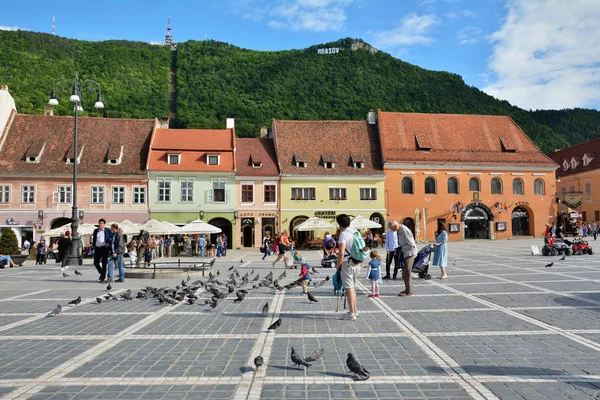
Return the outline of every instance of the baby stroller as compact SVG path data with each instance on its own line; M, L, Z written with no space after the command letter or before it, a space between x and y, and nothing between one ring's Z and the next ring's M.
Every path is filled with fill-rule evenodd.
M295 268L296 269L302 266L305 262L303 258L294 247L290 248L290 252L293 258L293 263L287 267L291 268Z
M418 273L419 278L428 280L431 279L431 275L428 272L430 259L432 251L434 246L432 244L428 244L419 251L415 258L412 271Z
M325 268L335 268L337 261L337 256L334 254L332 254L322 259L321 262L321 266Z

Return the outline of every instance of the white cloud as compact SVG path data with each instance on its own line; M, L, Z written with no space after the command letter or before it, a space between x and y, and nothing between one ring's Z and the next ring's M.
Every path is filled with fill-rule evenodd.
M408 14L401 22L399 26L393 29L385 31L379 31L374 33L374 45L379 48L386 48L400 46L407 46L419 44L427 44L435 41L430 35L434 26L439 23L439 18L432 14L419 16L415 14Z
M15 26L4 26L0 25L0 30L9 31L25 30L29 30L27 29Z
M465 26L457 32L458 39L462 45L467 44L474 44L478 42L482 32L480 28L472 26Z
M492 55L489 60L488 67L492 75L491 84L483 89L487 93L527 109L556 109L588 106L600 104L600 53L597 48L600 41L600 1L573 0L568 2L560 0L511 0L508 5L508 14L503 26L490 37L494 46Z
M457 11L449 12L445 13L444 16L451 19L466 18L474 18L478 15L476 13L470 10L460 10L462 11Z

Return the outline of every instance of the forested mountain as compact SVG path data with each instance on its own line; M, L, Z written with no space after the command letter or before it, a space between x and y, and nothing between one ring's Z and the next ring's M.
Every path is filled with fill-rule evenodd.
M236 118L236 131L240 137L257 135L260 126L270 126L272 118L287 119L365 119L369 109L400 111L510 115L543 151L548 152L600 136L600 113L594 110L570 110L529 112L492 97L473 87L466 85L460 76L446 72L429 71L399 60L359 40L345 39L300 50L270 52L247 50L217 41L190 41L178 44L177 52L165 47L125 41L86 42L37 33L0 31L0 49L3 59L0 65L0 83L8 83L20 113L42 113L56 77L72 77L77 70L81 77L97 80L102 86L106 108L103 114L112 117L146 118L171 114L173 127L204 128L223 128L227 117ZM68 92L63 91L58 113L68 115ZM318 48L340 47L339 54L318 54ZM173 79L169 86L169 70ZM96 99L89 95L91 104Z

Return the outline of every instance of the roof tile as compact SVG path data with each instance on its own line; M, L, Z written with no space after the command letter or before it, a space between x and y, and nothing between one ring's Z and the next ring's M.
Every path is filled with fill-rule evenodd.
M279 175L279 171L277 165L274 145L272 139L268 138L237 138L236 157L238 161L237 168L237 176L275 176ZM262 166L257 168L252 166L252 163L262 163Z

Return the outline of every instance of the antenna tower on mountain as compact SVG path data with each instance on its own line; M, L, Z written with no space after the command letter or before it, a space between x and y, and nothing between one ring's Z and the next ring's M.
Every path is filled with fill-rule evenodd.
M55 16L53 16L52 21L52 35L53 35L57 34L55 32Z
M171 46L172 44L173 39L171 31L171 24L170 15L168 18L168 24L167 31L165 37L165 45Z

